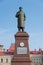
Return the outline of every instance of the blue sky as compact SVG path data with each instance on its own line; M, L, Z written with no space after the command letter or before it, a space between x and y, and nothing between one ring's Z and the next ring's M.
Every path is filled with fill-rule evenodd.
M15 43L15 39L14 36L18 30L17 27L17 20L15 16L16 12L18 11L20 6L24 7L23 8L24 13L25 11L26 17L25 26L25 30L30 36L29 40L30 50L34 50L35 48L38 49L40 48L43 49L43 0L0 0L0 43L2 46L3 44L5 49L9 48L9 47L11 43Z

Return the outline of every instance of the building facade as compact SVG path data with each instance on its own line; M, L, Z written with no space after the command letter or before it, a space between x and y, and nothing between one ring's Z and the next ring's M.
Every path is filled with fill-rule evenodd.
M43 65L43 51L41 49L37 51L31 51L31 52L30 56L32 61L33 61L34 65Z
M10 44L12 45L10 47L7 51L3 50L3 47L4 46L0 45L0 65L11 65L11 62L13 55L15 49L14 48L14 44ZM36 48L34 51L30 51L30 57L32 61L34 64L35 65L43 65L43 52L40 48L37 52Z

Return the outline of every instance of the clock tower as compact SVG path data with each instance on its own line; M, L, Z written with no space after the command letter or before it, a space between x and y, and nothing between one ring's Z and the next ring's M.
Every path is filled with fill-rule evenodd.
M19 25L18 26L20 26L20 27L18 27L18 32L14 36L15 37L15 51L14 51L14 54L11 62L11 65L33 65L31 59L30 59L30 51L29 51L29 36L27 32L24 32L24 27L22 26L24 23L21 23L24 22L24 20L22 20L22 18L24 14L20 12L19 12L19 15L23 15L20 17L21 18L21 20L19 19L20 21L18 21L19 22ZM18 13L16 14L17 15ZM20 10L21 11L21 10ZM21 20L22 20L22 21ZM21 31L22 30L22 31Z

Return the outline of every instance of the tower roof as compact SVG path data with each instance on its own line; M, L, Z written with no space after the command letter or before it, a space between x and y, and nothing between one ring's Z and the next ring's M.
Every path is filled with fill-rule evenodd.
M15 48L15 44L12 43L8 50L8 52L14 52Z

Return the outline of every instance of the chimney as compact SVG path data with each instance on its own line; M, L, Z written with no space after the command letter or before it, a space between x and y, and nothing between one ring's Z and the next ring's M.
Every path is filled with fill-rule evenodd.
M43 49L39 48L39 53L42 54L42 50Z
M3 45L0 45L0 52L4 51L3 50Z
M39 52L43 51L41 50L43 49L39 48Z
M5 52L5 49L2 50Z

